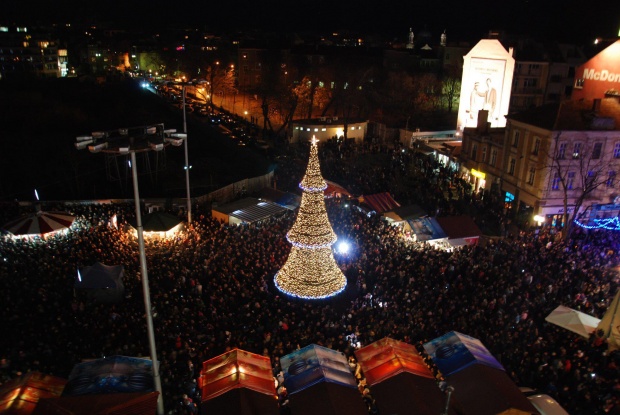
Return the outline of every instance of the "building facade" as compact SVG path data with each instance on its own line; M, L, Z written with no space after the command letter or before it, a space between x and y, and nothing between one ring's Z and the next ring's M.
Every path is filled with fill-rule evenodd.
M66 76L68 70L67 66L68 58L67 49L59 46L59 41L46 32L31 30L27 27L16 27L0 26L0 79L15 76L33 76L39 78L54 78Z
M368 120L360 121L348 121L345 125L344 120L334 117L322 117L317 119L297 120L291 122L290 127L290 132L291 142L299 142L310 141L314 136L319 142L323 142L333 138L342 139L344 136L344 129L347 128L347 139L352 140L357 144L361 144L366 136L368 127Z
M484 110L487 117L483 122L489 122L492 128L500 128L505 126L510 100L515 61L512 55L512 50L506 50L497 39L482 39L464 58L460 98L457 122L457 131L462 132L465 128L478 127L479 111Z
M544 217L547 222L555 224L562 221L564 213L584 212L594 205L615 203L620 193L620 185L617 178L620 173L620 102L616 97L592 100L566 101L561 104L549 104L510 116L504 130L466 129L463 138L463 149L461 153L462 167L469 180L475 187L498 191L505 202L508 215L520 216L531 220L535 214Z

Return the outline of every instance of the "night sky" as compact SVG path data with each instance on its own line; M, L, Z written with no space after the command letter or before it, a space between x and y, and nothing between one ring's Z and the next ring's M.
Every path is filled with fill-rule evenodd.
M620 24L620 2L577 2L561 0L481 0L470 2L449 0L407 1L299 0L295 1L260 0L182 0L168 1L102 0L98 2L91 0L57 0L53 2L10 0L3 2L0 21L25 25L50 22L95 23L100 24L104 22L138 28L181 26L193 26L208 30L241 30L256 29L280 32L335 31L346 29L366 34L376 33L389 35L405 36L410 26L416 32L426 29L436 36L446 30L449 39L478 39L485 36L489 30L504 30L563 41L588 42L596 37L616 38Z

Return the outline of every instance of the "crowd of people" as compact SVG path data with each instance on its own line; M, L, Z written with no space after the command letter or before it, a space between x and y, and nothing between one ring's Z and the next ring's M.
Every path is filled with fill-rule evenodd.
M479 339L500 362L517 385L535 388L556 398L570 413L600 415L620 412L620 353L608 350L604 337L584 338L544 321L546 315L561 304L601 318L620 286L617 271L620 237L610 231L590 231L589 237L562 241L548 228L515 233L450 252L412 241L377 215L369 215L341 199L327 199L329 219L339 239L348 241L354 248L348 253L335 256L348 281L347 290L335 298L313 301L290 298L275 289L272 278L286 261L290 246L285 236L295 220L294 211L252 225L230 226L212 219L209 208L197 206L191 225L169 238L148 238L146 249L157 349L167 414L198 413L201 404L200 371L204 361L235 348L270 357L282 412L288 412L280 358L303 346L318 344L354 356L355 349L385 337L408 342L423 352L422 344L453 330ZM141 356L149 355L136 239L128 225L134 216L132 204L59 205L78 218L69 233L36 240L0 236L0 317L5 335L0 338L0 384L33 370L67 379L74 365L82 360L114 355ZM76 269L98 262L110 265L122 264L125 268L125 299L113 304L97 303L74 292ZM367 389L361 389L370 411L374 408ZM109 223L116 214L118 227Z

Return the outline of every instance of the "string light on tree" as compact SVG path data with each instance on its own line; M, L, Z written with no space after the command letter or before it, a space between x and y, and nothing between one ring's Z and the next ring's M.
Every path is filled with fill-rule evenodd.
M616 231L620 230L620 221L618 217L610 217L612 218L596 219L592 219L593 225L589 225L582 223L577 220L573 222L586 229L603 229Z
M292 245L290 254L286 262L274 278L276 286L279 290L289 295L306 299L320 299L335 295L343 291L346 286L346 278L338 267L331 248L337 239L328 218L324 200L324 191L327 185L321 174L318 153L317 141L314 136L311 143L309 161L305 174L299 185L303 191L301 203L295 222L287 234L287 239Z

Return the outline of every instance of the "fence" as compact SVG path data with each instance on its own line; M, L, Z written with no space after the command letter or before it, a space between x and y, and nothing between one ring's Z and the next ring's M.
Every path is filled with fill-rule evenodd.
M202 204L215 202L219 204L226 203L244 196L251 193L261 190L267 187L271 187L273 182L273 171L272 171L264 175L252 178L247 178L231 184L207 194L196 198L195 201Z

